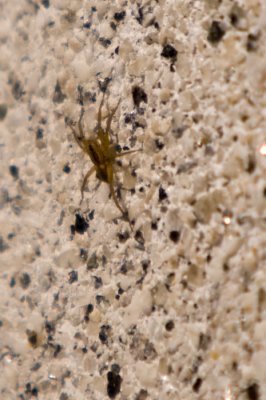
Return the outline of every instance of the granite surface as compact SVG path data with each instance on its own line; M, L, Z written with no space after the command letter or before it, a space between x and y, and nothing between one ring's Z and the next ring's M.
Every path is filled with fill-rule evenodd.
M128 0L11 0L0 3L0 313L0 400L26 399L91 400L113 399L122 400L260 400L266 398L266 67L266 3L262 0L207 0L195 1L161 0L138 1ZM83 177L92 165L90 157L81 150L75 140L70 125L76 130L82 107L85 111L83 121L85 134L92 139L97 133L97 113L105 91L102 119L104 125L111 110L121 101L113 120L111 136L120 144L116 151L142 150L119 159L113 166L116 170L114 185L119 204L128 212L128 218L124 218L111 197L108 185L92 175L85 190L82 204L80 190Z

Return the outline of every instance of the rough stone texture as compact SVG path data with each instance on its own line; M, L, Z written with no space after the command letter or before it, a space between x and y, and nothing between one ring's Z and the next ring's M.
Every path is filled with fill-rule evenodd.
M0 400L27 399L80 399L161 400L266 399L266 393L266 249L266 44L266 4L261 0L150 1L11 0L0 3L0 164L0 269L1 273L0 354ZM128 190L121 189L121 203L128 211L134 230L122 219L104 183L98 188L95 175L89 182L84 201L80 207L80 189L82 177L91 166L91 161L78 147L64 118L77 121L84 105L86 131L92 132L96 125L97 111L105 88L110 109L122 100L112 127L121 147L143 150L122 159L116 182Z

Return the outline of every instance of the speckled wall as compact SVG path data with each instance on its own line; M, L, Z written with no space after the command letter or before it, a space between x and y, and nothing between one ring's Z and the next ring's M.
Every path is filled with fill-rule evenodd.
M139 1L127 0L11 0L0 2L0 270L0 399L95 400L261 400L266 398L266 123L266 3L262 0L201 0L196 1L162 0ZM82 202L81 186L89 170L84 186Z

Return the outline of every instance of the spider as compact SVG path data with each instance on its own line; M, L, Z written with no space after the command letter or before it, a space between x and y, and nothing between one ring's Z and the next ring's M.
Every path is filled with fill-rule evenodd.
M84 108L81 109L80 117L78 123L78 134L68 119L66 121L73 133L76 141L80 148L87 154L88 154L93 164L93 166L89 169L84 178L81 187L81 204L84 196L84 190L91 175L96 171L96 176L100 181L108 184L110 189L110 193L117 208L118 208L124 217L128 214L120 205L116 196L114 186L114 164L116 159L140 150L133 150L122 152L117 152L117 144L114 144L110 136L112 120L120 104L120 99L114 109L110 111L107 104L108 112L106 126L104 129L102 126L102 109L104 102L105 92L104 92L98 111L97 122L98 120L97 129L97 137L92 139L86 138L83 130L82 121L84 114Z

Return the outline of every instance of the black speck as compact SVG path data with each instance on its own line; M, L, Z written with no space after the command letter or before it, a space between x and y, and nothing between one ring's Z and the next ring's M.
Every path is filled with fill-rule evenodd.
M51 321L46 320L45 323L44 328L45 326L45 332L46 330L47 334L54 334L55 332L55 323Z
M36 332L35 331L27 330L26 334L27 332L28 341L32 347L36 347L38 342L38 337Z
M211 43L217 43L222 39L225 34L225 31L220 21L214 20L211 25L208 33L207 40Z
M204 333L200 333L199 338L198 348L205 351L208 349L209 345L210 345L211 339L210 335Z
M151 224L151 229L153 230L157 230L158 228L157 222L153 221Z
M249 155L248 159L248 163L246 171L251 174L255 171L256 167L256 160L254 156L250 155Z
M61 87L58 81L57 82L54 90L53 101L55 103L60 103L64 102L64 101L66 97L63 93L61 89Z
M162 150L164 147L164 143L163 143L158 139L156 139L155 142L156 148L157 146L158 150Z
M38 128L36 132L36 139L39 140L43 139L43 129L42 128Z
M38 362L37 362L35 363L34 363L30 370L33 371L33 372L38 370L38 368L39 370L42 364Z
M160 186L159 191L159 201L163 201L164 200L168 198L166 197L168 197L166 192L162 186Z
M88 217L91 221L92 219L93 221L94 217L95 210L93 210L89 212Z
M116 374L119 374L121 369L119 365L120 364L115 363L111 365L111 371Z
M15 165L10 165L9 167L9 171L11 175L14 179L18 179L19 175L19 168Z
M69 272L68 277L68 282L71 284L77 281L78 279L78 275L77 271L71 270L73 271Z
M23 273L21 277L20 278L20 282L21 286L23 289L27 289L29 286L31 282L31 279L29 274L27 273Z
M98 9L94 6L91 7L91 12L96 12L97 10Z
M119 52L119 46L117 46L114 51L116 55L117 54L118 56Z
M69 398L68 394L64 392L60 394L59 400L68 400Z
M111 21L110 26L115 32L117 28L117 25L112 21Z
M247 387L246 391L248 400L259 400L260 397L259 392L259 387L257 383L254 383Z
M22 97L25 93L23 89L20 81L17 80L13 83L12 88L12 93L15 99L18 100Z
M252 51L256 51L258 47L258 41L259 37L258 33L257 35L250 33L247 37L246 47L247 51L251 52Z
M100 289L98 288L102 287L103 283L102 278L97 276L93 276L94 282L94 288L96 289Z
M138 86L134 86L132 89L132 94L134 105L137 107L139 107L141 102L143 101L143 102L147 103L147 95L144 90L140 87Z
M0 120L2 120L6 117L7 111L8 109L6 104L0 104Z
M171 320L169 320L165 325L165 329L168 331L172 331L174 329L175 325L173 321Z
M89 226L89 225L84 218L84 217L77 213L75 216L76 218L74 227L75 231L76 232L80 234L84 234L88 228Z
M121 387L122 379L120 375L115 373L111 371L109 371L107 375L107 381L108 379L107 388L107 393L109 397L110 398L114 398L119 394Z
M87 265L87 270L95 269L97 268L99 264L97 258L95 251L90 257L88 260Z
M199 378L197 378L192 387L194 391L194 392L198 393L202 384L202 380L199 376Z
M134 237L137 242L142 245L144 245L145 241L143 235L143 233L139 230L137 230Z
M168 44L166 44L163 48L162 53L161 51L161 56L168 59L173 59L171 60L176 61L178 52L177 51L172 45Z
M136 20L140 23L138 24L142 24L143 20L143 7L139 7L138 10L138 17L137 15Z
M118 238L121 243L123 243L127 241L128 240L130 236L128 231L124 231L126 232L119 232L117 235Z
M37 397L38 395L38 388L37 387L33 387L31 391L32 396Z
M66 164L63 168L63 172L68 173L66 174L70 173L71 169L69 165L70 164Z
M50 1L48 0L43 0L41 1L42 5L46 8L49 8L50 4Z
M100 328L99 337L100 341L104 344L106 344L108 340L108 336L110 333L111 329L110 325L102 325Z
M93 304L89 303L86 308L86 314L89 314L93 312L94 308Z
M169 237L174 243L178 243L178 242L180 238L180 232L178 231L174 230L169 233Z
M11 288L15 286L16 285L16 281L14 277L13 276L10 280L10 283L9 284Z
M126 12L124 11L120 11L122 12L116 12L113 17L114 17L114 18L117 22L121 21L125 18L126 14Z
M96 298L95 296L97 304L100 305L100 304L105 302L106 303L107 302L105 297L101 295L96 295Z
M56 358L59 353L61 352L62 348L63 347L59 344L55 344L54 347L54 351L53 356Z
M87 250L83 249L85 248L80 248L80 250L79 257L84 261L86 261L88 257L88 253Z
M101 37L100 36L99 41L103 46L104 47L106 48L110 46L112 42L110 41L112 40L105 38Z
M135 398L135 400L146 400L148 397L148 392L146 390L142 389L141 389Z
M91 25L91 23L89 22L87 22L83 24L83 27L86 29L90 29Z
M0 237L0 253L3 252L8 249L9 246L6 244L1 235Z

